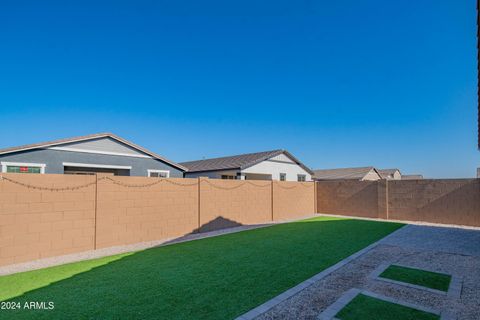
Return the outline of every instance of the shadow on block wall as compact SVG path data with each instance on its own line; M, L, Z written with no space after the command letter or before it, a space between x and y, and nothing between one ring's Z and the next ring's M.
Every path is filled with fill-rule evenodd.
M389 190L389 204L390 218L393 219L415 221L424 221L440 223L476 226L480 226L480 180L476 179L469 180L436 180L414 182L390 183Z
M317 212L322 213L345 215L353 215L363 217L378 218L378 188L376 182L362 181L326 181L317 183Z
M210 221L193 230L190 234L201 233L213 231L223 229L235 227L242 226L243 224L233 220L220 216Z

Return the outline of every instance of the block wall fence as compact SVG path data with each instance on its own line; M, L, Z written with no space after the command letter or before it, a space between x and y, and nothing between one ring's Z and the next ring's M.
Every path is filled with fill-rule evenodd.
M30 261L43 258L121 245L179 237L188 234L247 224L258 224L300 218L315 213L315 184L311 182L289 182L218 180L205 178L189 179L161 179L138 177L45 174L2 174L0 178L0 266Z
M302 218L316 212L351 216L476 226L480 226L480 179L423 180L393 181L345 181L297 182L221 180L204 178L188 179L160 179L141 177L126 177L102 175L92 176L49 174L1 174L0 179L0 266L30 261L43 258L121 245L179 237L189 234L248 224L258 224Z
M327 181L317 182L317 212L322 213L410 221L420 221L444 224L453 224L480 227L480 179L426 179L422 180L415 180L343 181Z

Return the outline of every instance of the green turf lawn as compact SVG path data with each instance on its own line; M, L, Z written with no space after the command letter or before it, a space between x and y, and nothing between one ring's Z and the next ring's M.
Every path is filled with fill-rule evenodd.
M317 217L311 219L155 248L137 252L0 277L0 300L19 301L52 301L56 304L53 311L34 311L30 310L10 311L0 310L0 318L17 319L190 319L232 319L268 300L385 236L403 225L395 223L368 221L327 217Z
M369 320L373 319L380 320L439 320L440 316L389 302L361 294L359 294L336 315L336 318L343 320Z
M393 280L404 282L412 284L426 287L443 291L448 291L449 286L451 279L450 275L426 271L425 270L403 267L402 266L390 265L379 277L387 278Z

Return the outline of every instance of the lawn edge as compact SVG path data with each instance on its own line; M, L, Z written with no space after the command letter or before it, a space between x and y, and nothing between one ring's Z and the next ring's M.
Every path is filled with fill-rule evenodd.
M52 257L48 257L22 263L0 266L0 277L10 275L64 265L78 262L92 260L122 254L135 252L153 248L198 240L225 235L262 228L304 220L312 218L321 217L321 215L313 213L296 219L276 221L260 224L245 225L201 233L189 234L177 237L173 237L156 240L125 245L115 246L93 250L84 251L70 254ZM343 219L352 219L349 217L343 217Z
M322 279L341 268L352 261L376 247L384 240L392 236L409 225L404 225L382 238L362 249L315 275L291 288L271 299L236 318L236 320L250 320L255 318L264 313L293 296L307 288L316 282Z

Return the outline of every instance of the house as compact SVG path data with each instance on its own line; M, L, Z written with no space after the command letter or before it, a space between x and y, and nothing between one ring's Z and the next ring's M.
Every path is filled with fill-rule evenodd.
M401 179L404 180L419 180L424 179L423 175L419 174L413 174L409 175L402 175Z
M382 179L379 173L375 168L370 166L370 167L341 168L337 169L328 169L314 170L314 180L320 181L327 180L349 180L370 181L374 181Z
M393 169L379 169L377 170L380 175L383 178L381 179L392 180L401 180L402 178L402 176L400 170L396 168L391 168Z
M26 173L81 174L106 173L123 176L175 177L182 177L186 168L122 138L110 133L99 133L90 135L27 145L3 149L0 149L0 156L1 172Z
M220 179L260 180L299 181L311 181L313 172L286 150L275 150L269 151L245 154L185 162L180 164L188 169L184 176L188 178L195 177L206 177Z

